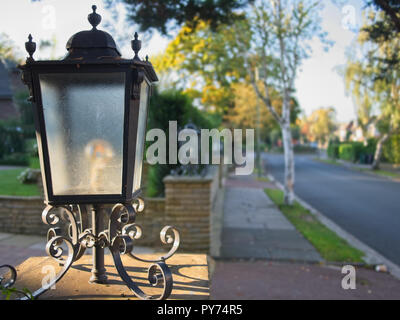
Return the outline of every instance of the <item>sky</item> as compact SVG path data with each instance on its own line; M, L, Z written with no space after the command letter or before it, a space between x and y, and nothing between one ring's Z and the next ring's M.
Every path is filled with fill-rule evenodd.
M90 29L87 17L93 4L98 6L97 12L102 15L103 21L98 28L108 31L114 36L113 32L107 29L107 22L115 24L115 31L124 37L114 37L124 57L129 58L134 56L130 48L130 40L134 31L134 27L126 28L123 19L119 19L116 24L112 16L106 11L102 0L2 0L0 6L0 32L8 35L20 51L22 56L25 56L24 44L27 40L27 35L31 33L35 42L57 39L54 50L48 49L40 50L38 47L34 57L39 58L62 57L66 52L65 45L71 35L79 31ZM320 43L316 39L311 44L313 51L311 56L303 63L296 82L296 95L302 108L307 116L314 110L321 107L335 107L337 122L347 122L355 118L354 108L352 98L346 95L343 78L335 69L337 66L344 65L346 60L345 54L346 50L354 41L356 34L351 30L361 23L361 9L362 1L342 0L340 5L335 5L330 1L324 0L325 7L322 13L322 28L328 32L328 38L335 42L328 52L324 52ZM170 40L156 33L147 41L143 41L141 53L143 58L147 53L150 57L164 50ZM122 6L118 10L122 18L124 15Z

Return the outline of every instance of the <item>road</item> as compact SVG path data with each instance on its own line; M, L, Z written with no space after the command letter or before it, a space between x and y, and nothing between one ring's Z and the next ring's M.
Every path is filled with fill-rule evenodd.
M313 160L313 156L305 155L297 155L295 159L296 163L295 193L301 198L347 231L393 262L400 266L400 183L356 171L339 166L322 163ZM282 155L264 153L263 157L268 173L273 175L278 181L283 182L284 174L284 160Z

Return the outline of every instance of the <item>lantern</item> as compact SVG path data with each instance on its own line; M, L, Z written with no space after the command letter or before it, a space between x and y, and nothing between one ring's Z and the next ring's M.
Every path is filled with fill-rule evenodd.
M35 61L33 57L36 47L30 34L25 46L29 56L21 68L23 81L29 87L31 101L34 108L36 131L46 207L42 215L43 222L52 226L48 233L47 253L64 267L47 287L34 292L34 297L41 295L63 276L72 264L82 256L86 248L93 248L93 263L91 283L107 283L104 265L104 248L110 249L118 273L135 295L143 299L152 298L167 298L172 291L172 275L164 261L175 253L179 245L179 235L176 229L170 226L164 227L160 234L161 242L173 245L168 253L156 260L143 260L132 253L133 241L138 239L143 232L135 223L136 213L142 211L144 203L139 197L148 107L152 84L157 80L156 73L147 58L143 62L138 55L142 45L136 32L131 43L134 54L133 59L123 59L112 37L107 33L97 29L102 17L96 13L96 6L92 6L93 11L88 17L92 30L78 32L68 40L66 57L59 61ZM131 279L123 266L120 254L128 254L131 258L153 263L148 270L148 279L152 285L162 284L163 292L157 297L146 295ZM58 224L67 220L67 228L62 229ZM108 229L104 225L105 216L109 216ZM66 244L68 255L63 257Z

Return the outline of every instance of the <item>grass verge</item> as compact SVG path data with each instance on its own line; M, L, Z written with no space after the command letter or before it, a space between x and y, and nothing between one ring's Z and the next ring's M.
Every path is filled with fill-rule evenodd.
M0 195L23 196L39 196L40 192L38 186L35 184L23 184L17 179L18 175L26 168L22 168L20 169L0 170Z
M365 263L362 258L364 254L363 252L350 246L345 240L341 238L334 232L317 220L318 219L296 201L293 206L288 206L283 203L283 191L276 189L265 189L265 192L287 218L296 228L318 251L325 260L331 262Z
M381 176L393 178L400 179L400 173L395 172L386 170L379 169L377 170L373 170L369 168L350 167L350 169L353 169L357 171L373 174L379 175ZM314 158L314 160L320 162L333 165L343 166L343 164L339 162L334 159L326 159Z

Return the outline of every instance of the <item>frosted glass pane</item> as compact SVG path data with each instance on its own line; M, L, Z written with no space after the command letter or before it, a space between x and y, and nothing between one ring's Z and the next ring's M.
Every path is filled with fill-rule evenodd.
M149 88L146 82L147 81L143 81L141 85L140 100L139 109L138 126L138 130L136 143L135 166L134 170L133 191L140 189L141 184L142 166L144 149L144 145L146 130L147 113L148 99L148 92Z
M47 138L54 195L122 194L123 139L125 88L125 73L85 73L83 74L43 74L39 75Z

